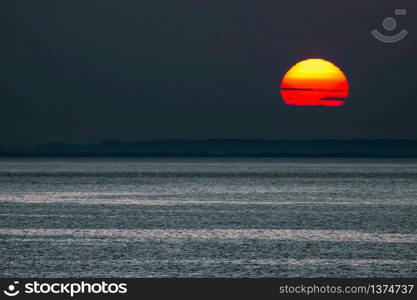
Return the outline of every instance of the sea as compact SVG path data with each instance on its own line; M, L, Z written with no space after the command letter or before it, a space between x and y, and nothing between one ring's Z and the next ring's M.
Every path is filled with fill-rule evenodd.
M417 277L417 160L404 159L262 158L0 158L0 277L165 277L202 278L307 277Z

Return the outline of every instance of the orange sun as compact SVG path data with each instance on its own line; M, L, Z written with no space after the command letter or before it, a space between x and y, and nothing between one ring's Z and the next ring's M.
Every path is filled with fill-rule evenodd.
M281 94L284 101L287 105L306 106L342 106L347 97L349 88L347 79L343 72L336 66L330 62L322 59L308 59L300 62L293 66L285 75L281 83Z

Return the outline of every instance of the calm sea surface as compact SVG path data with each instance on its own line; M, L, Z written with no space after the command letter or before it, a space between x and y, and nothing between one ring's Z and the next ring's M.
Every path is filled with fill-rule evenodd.
M417 277L417 160L340 159L82 159L0 159L0 277L251 277Z

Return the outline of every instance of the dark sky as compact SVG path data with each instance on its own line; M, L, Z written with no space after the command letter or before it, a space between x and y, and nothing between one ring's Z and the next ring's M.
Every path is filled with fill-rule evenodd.
M201 139L214 138L288 139L417 138L417 0L284 0L218 0L202 1L188 0L118 1L114 0L40 1L9 1L2 1L0 13L0 145L26 145L56 141L69 142L89 142L108 139L129 140L177 138ZM280 80L287 70L298 61L307 58L325 58L338 65L350 80L350 95L345 105L339 108L319 107L292 107L284 104L279 93ZM394 33L404 28L410 33L403 41L395 44L380 43L369 34L372 29L379 29L383 34L382 19L394 15L395 8L407 8L407 16L396 16L398 27Z

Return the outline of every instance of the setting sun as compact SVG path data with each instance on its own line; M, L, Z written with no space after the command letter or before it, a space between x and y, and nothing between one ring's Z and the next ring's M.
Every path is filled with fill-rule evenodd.
M285 103L289 105L304 106L342 106L348 95L348 82L346 77L340 69L332 63L323 59L308 59L300 62L293 66L285 75L281 83L281 94Z

